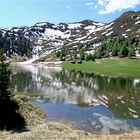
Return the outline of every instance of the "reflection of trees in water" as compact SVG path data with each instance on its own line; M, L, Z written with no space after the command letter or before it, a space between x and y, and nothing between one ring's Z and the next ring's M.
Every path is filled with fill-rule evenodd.
M116 93L118 96L120 92L121 95L124 94L140 92L140 81L135 87L134 84L134 80L130 79L120 78L115 78L103 77L99 75L89 74L84 74L80 72L72 71L68 72L64 70L59 73L55 73L57 74L53 75L53 78L59 80L57 81L61 81L62 85L75 85L76 87L80 86L80 87L82 86L89 89L90 90L98 90L98 94L103 94L101 93L108 94L113 94L115 97Z
M22 71L18 73L12 75L12 88L18 91L18 92L22 92L26 89L24 88L28 88L32 83L33 85L32 74L31 72L24 72Z
M43 76L39 73L38 72L36 76L35 76L31 73L33 72L27 71L19 71L21 72L17 72L17 73L12 75L12 88L14 91L21 92L29 92L33 93L33 92L35 93L40 91L37 90L44 88L42 87L47 87L51 82L50 80Z
M140 101L139 103L140 97L139 95L140 91L140 82L136 82L134 85L134 80L130 79L120 78L114 78L106 77L98 75L81 73L81 72L70 71L70 72L63 69L63 70L58 72L54 71L49 71L49 73L46 69L40 68L42 69L38 68L38 72L34 73L33 71L27 71L22 70L18 72L12 76L13 82L13 90L16 86L18 92L22 92L26 90L26 92L37 93L45 93L47 96L43 99L48 102L65 103L77 103L79 106L84 107L90 105L90 103L95 99L104 104L113 112L118 116L128 118L140 117ZM49 94L45 91L49 92L50 89L51 90ZM88 99L91 100L91 102L89 102L88 103Z
M139 118L140 116L140 95L139 97L140 89L140 82L134 85L134 80L132 79L118 78L114 78L104 77L99 75L89 74L84 74L80 72L72 71L68 72L64 70L59 73L56 73L54 77L54 79L60 80L63 84L64 85L68 84L69 85L75 85L76 87L80 87L82 86L86 88L90 91L89 93L93 94L93 98L95 97L100 101L108 106L109 109L115 114L120 117L125 118ZM79 104L80 105L84 104L84 95L83 97L81 93L81 97L80 95L77 95L77 101Z

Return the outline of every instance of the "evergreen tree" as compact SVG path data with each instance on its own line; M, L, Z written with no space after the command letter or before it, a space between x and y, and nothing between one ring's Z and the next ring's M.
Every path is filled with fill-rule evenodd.
M135 46L133 44L133 46L129 48L128 57L131 58L133 56L135 56Z
M81 49L80 52L80 60L84 60L85 58L84 49Z
M0 50L0 130L5 129L10 130L8 129L23 128L25 125L25 121L23 117L18 113L17 112L17 111L19 107L17 103L10 98L11 94L9 87L10 87L10 71L9 66L5 61L4 51L2 50Z
M96 57L97 59L101 59L102 57L102 53L103 52L100 51L96 52Z
M72 57L72 53L70 53L70 60L74 59Z
M73 55L74 60L77 60L77 54L78 53L74 52L74 57Z
M93 58L92 54L87 54L86 53L85 60L88 61L92 60L92 56Z
M140 44L138 48L138 52L140 55Z
M59 57L60 57L60 53L61 55L60 51L57 51L56 56Z
M122 57L126 57L128 55L128 51L127 47L123 44L123 46L121 48L119 56Z
M8 64L4 63L5 59L4 52L2 49L0 52L0 87L1 85L0 92L0 99L2 99L9 96L10 92L9 93L10 79L10 70L8 68Z
M112 56L117 56L118 55L118 51L117 44L114 44L112 51Z
M92 59L90 60L95 61L96 56L95 55L94 53L92 56Z

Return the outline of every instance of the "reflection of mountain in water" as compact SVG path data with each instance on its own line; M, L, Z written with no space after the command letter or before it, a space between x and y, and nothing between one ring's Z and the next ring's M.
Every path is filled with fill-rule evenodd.
M92 74L85 74L78 72L73 71L69 72L59 67L57 68L50 68L43 66L27 66L18 66L13 68L13 74L12 78L14 83L13 88L16 92L39 93L45 95L43 100L54 103L67 103L76 104L82 107L93 105L103 105L108 108L116 115L123 118L140 118L140 80L138 79L111 78Z

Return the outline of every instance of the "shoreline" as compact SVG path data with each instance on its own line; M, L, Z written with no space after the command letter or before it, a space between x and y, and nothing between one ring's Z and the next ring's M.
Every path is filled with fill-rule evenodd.
M140 78L139 69L140 68L139 59L136 59L120 58L113 57L111 58L97 60L93 62L94 61L83 61L82 64L73 64L69 62L71 61L53 61L41 62L31 63L19 62L11 62L11 65L16 65L23 66L21 65L30 66L28 65L39 66L56 67L66 68L64 69L69 70L79 71L83 73L99 75L107 77L118 78L130 78L134 79L136 78Z
M16 140L21 140L26 139L24 140L33 139L37 140L39 139L43 139L47 140L54 139L61 140L65 139L70 140L68 139L83 140L102 140L100 139L109 140L113 140L111 139L118 140L128 140L130 139L139 140L140 136L140 130L136 131L129 132L120 134L94 134L81 130L74 128L71 126L70 125L59 122L52 122L48 121L45 113L42 109L37 106L34 105L32 101L25 96L15 96L14 99L15 100L19 103L20 108L19 112L21 112L22 116L26 119L27 125L27 130L21 131L0 131L0 139L7 140L15 139Z

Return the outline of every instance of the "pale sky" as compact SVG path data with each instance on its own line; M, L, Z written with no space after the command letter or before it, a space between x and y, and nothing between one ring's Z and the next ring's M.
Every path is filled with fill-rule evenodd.
M31 26L38 22L49 22L54 23L67 22L65 23L74 22L78 22L87 19L89 19L100 22L110 22L112 21L123 13L130 10L139 11L140 11L140 0L0 0L0 27L4 27L23 26Z

